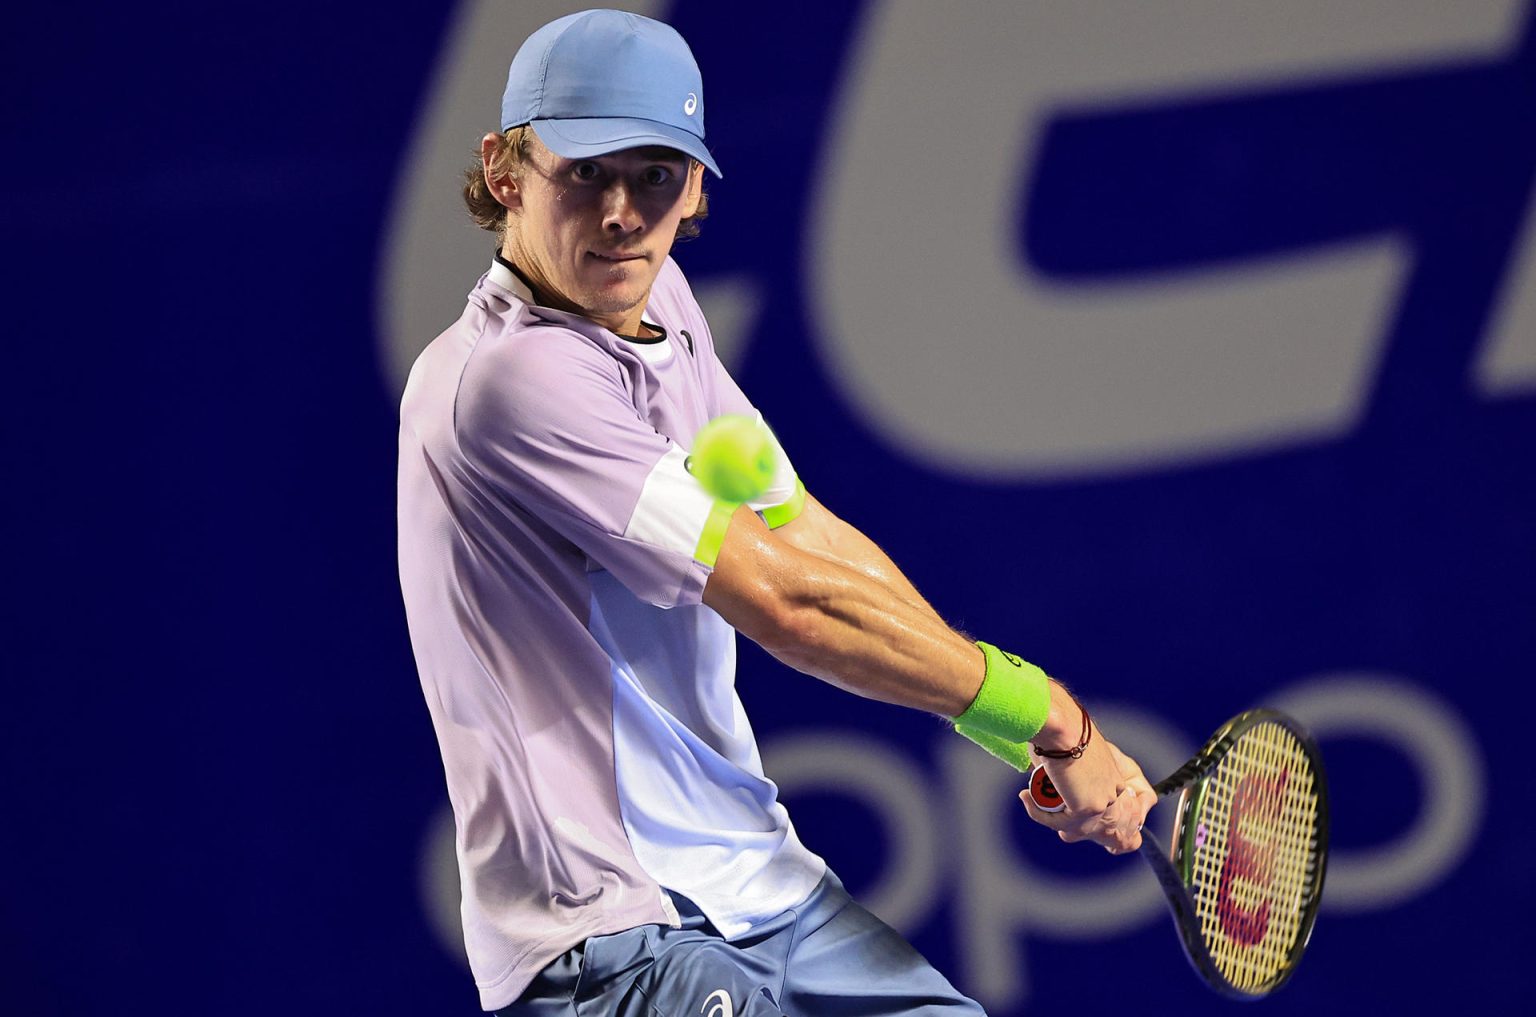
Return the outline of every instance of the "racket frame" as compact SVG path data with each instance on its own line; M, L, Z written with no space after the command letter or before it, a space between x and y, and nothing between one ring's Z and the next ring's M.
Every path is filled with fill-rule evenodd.
M1293 974L1310 939L1321 900L1328 853L1329 810L1325 772L1316 743L1300 723L1286 714L1268 708L1243 712L1223 725L1187 763L1153 787L1160 800L1177 793L1169 850L1149 829L1143 831L1140 853L1155 874L1170 904L1171 914L1186 956L1196 972L1217 992L1233 1000L1251 1001L1263 998L1285 984ZM1206 946L1194 898L1189 890L1199 825L1192 821L1199 811L1207 786L1205 778L1215 770L1241 735L1265 722L1279 725L1296 737L1309 759L1317 801L1316 835L1319 842L1315 878L1298 925L1297 934L1278 978L1258 993L1237 988L1220 971Z

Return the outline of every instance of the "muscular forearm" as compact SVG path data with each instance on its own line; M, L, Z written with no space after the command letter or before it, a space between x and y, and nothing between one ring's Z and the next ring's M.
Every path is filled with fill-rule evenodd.
M793 523L782 536L806 552L840 564L875 581L899 599L939 620L938 614L883 550L859 530L836 516L808 496L808 501L824 515L820 525L803 535L795 531Z
M961 714L976 697L985 669L981 652L974 644L948 627L919 599L920 606L893 595L889 589L869 576L830 562L823 562L820 570L801 574L802 584L790 595L789 625L776 644L764 647L788 665L860 695L952 717Z
M974 702L986 670L983 655L970 638L950 628L882 551L855 529L811 501L804 521L770 533L749 510L738 510L705 593L705 601L741 632L789 666L866 697L955 718ZM1061 687L1052 681L1047 721L1037 736L1047 747L1074 743L1082 716Z
M907 596L861 569L774 538L754 517L734 520L704 599L738 630L789 666L863 696L952 717L962 713L975 697L984 673L983 655L971 641L948 627L903 578ZM735 576L737 581L714 581L721 576Z

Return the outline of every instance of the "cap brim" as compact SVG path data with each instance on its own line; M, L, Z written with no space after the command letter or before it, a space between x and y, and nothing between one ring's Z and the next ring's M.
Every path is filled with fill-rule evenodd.
M562 120L535 120L530 125L547 148L563 158L574 159L604 155L627 149L653 145L676 149L696 159L718 177L724 177L702 141L691 133L655 121L633 118L586 118Z

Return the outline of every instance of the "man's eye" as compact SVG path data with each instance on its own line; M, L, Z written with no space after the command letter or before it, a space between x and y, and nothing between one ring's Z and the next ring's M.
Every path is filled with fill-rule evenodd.
M581 162L574 165L572 173L578 180L589 181L596 179L599 174L598 166L594 163L590 162Z
M644 172L643 178L647 184L654 186L659 186L666 183L672 179L672 173L666 168L658 166L648 167Z

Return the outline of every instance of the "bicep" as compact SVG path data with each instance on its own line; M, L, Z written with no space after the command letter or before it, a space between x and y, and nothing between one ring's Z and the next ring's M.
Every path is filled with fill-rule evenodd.
M749 506L737 507L720 548L715 567L704 589L704 602L744 634L761 643L753 631L784 627L797 576L804 573L815 561L838 562L836 550L846 525L811 496L806 494L803 508L793 520L771 529Z
M847 568L873 580L903 600L937 617L932 607L900 569L877 544L856 527L838 517L807 493L803 510L795 520L775 530L775 535L803 552Z
M733 515L703 593L703 601L745 636L771 651L813 638L814 618L837 611L834 603L861 571L859 545L874 545L808 495L802 512L794 520L772 529L747 506L739 506Z
M797 549L882 580L895 566L873 541L852 525L841 519L810 495L806 493L802 512L794 520L774 530L775 535Z
M854 551L850 531L857 532L807 492L804 498L804 504L798 516L773 531L778 538L807 553L831 560L848 563L848 556Z
M797 566L795 549L781 541L774 532L747 506L737 506L719 549L714 568L703 589L703 602L744 635L761 645L770 646L779 642L781 633L789 628L790 586Z

